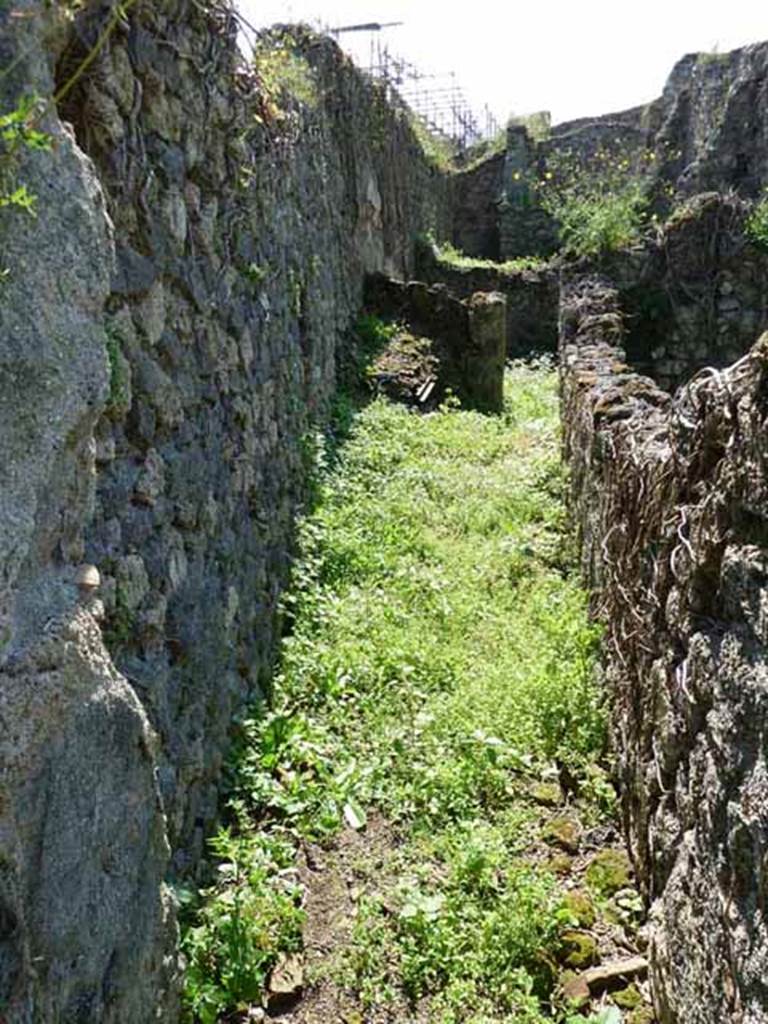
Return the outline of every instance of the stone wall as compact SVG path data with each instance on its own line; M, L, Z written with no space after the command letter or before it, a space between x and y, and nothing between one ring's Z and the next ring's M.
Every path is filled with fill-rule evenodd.
M623 349L625 330L617 292L605 279L581 278L564 282L560 336L565 455L571 471L571 508L580 537L584 573L593 587L594 610L604 623L604 672L610 703L626 827L638 879L650 908L651 971L656 1009L662 1024L755 1024L766 1021L768 934L765 850L768 846L768 676L765 605L768 557L765 514L768 485L764 452L768 417L768 333L740 361L722 370L703 370L672 399L651 381L628 370Z
M557 347L557 328L559 288L559 271L556 265L544 265L535 269L514 269L500 265L475 266L463 265L441 258L434 246L421 244L417 247L416 274L419 280L435 284L445 284L454 295L466 299L476 292L499 292L506 298L506 344L508 357L516 358L538 352L555 352Z
M235 25L221 4L137 0L55 112L49 97L70 79L101 34L109 10L94 0L69 21L61 5L19 0L0 16L4 109L33 87L48 102L41 124L54 140L50 152L21 152L11 171L37 195L38 217L2 209L4 279L0 296L0 411L3 484L0 512L0 1005L8 1024L55 1021L132 1023L176 1019L173 905L162 879L194 876L217 805L218 783L233 724L247 702L267 693L277 632L277 601L288 567L295 516L303 500L310 437L333 391L337 346L360 305L364 272L409 273L414 237L428 230L443 238L450 230L450 184L426 163L402 113L393 111L332 44L301 31L289 41L290 64L271 66L272 90L239 59ZM82 562L94 563L102 573L101 603L78 593L75 571Z
M506 301L502 293L477 291L463 300L452 296L444 284L429 286L421 281L399 282L378 274L368 277L364 294L366 310L404 327L406 331L427 342L431 372L428 379L429 401L425 408L434 408L451 392L461 403L462 407L488 413L502 413L504 401L504 374L506 359Z
M500 259L499 218L499 204L503 195L503 176L505 157L504 152L491 155L472 168L458 172L455 176L455 212L452 234L453 245L471 257L496 260Z
M629 361L635 369L648 374L663 388L672 391L704 366L725 367L745 353L761 331L768 329L768 251L750 241L745 229L750 205L733 194L706 193L689 199L654 237L634 249L607 255L598 264L616 285L627 327L626 346Z

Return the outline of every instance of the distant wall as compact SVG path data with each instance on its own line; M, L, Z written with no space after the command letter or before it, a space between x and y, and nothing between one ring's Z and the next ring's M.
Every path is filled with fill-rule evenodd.
M559 269L553 265L532 269L515 270L503 267L486 267L458 266L448 260L441 260L431 245L418 245L415 272L418 278L429 283L444 284L457 296L467 298L476 292L500 292L506 298L506 348L508 358L516 358L535 352L555 352L557 345L557 317L559 290Z
M536 145L521 125L510 125L503 161L497 156L469 173L459 190L454 233L455 243L469 254L504 259L530 254L549 255L557 245L553 225L527 183L543 175L547 162L565 153L586 160L602 149L651 176L653 205L663 216L685 199L704 192L736 190L742 198L755 199L768 184L768 41L721 54L689 54L674 66L661 97L648 104L625 111L554 125L550 137ZM498 237L498 248L484 247L483 240Z
M768 42L762 42L721 54L689 54L679 60L670 73L661 96L649 104L622 112L555 125L550 142L544 144L544 151L569 149L578 153L590 153L601 145L613 152L622 151L629 155L643 148L654 152L658 177L671 184L680 197L703 192L735 189L744 197L755 197L768 182Z
M503 192L503 172L505 156L503 152L492 155L471 169L458 172L454 178L455 198L455 214L453 226L453 244L466 254L474 257L498 260L500 256L499 221L499 205Z

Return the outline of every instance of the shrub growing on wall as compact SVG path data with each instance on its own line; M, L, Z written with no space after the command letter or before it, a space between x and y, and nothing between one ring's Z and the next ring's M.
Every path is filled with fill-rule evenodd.
M656 158L653 153L644 154L639 161L622 153L601 148L588 158L570 151L554 152L548 159L547 170L535 185L540 204L558 223L563 252L572 256L595 256L603 252L625 247L639 240L647 221L649 195L647 165Z
M746 222L746 232L750 240L763 248L768 249L768 190L765 190L762 197L755 204Z

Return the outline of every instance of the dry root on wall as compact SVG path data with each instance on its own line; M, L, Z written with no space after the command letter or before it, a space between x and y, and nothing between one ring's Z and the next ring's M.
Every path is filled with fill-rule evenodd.
M768 466L765 459L768 410L768 333L736 364L724 370L702 370L672 400L649 380L627 370L622 345L624 330L615 290L605 280L582 278L565 283L561 308L561 354L565 452L571 470L573 515L580 534L584 570L593 587L596 612L605 624L604 653L625 819L638 876L650 906L652 971L657 1009L664 1024L768 1021L768 862L768 666L765 659L768 636Z

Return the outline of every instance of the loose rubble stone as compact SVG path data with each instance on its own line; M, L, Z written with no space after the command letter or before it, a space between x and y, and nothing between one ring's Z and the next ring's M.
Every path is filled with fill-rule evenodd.
M586 872L586 881L594 890L603 896L610 896L627 886L630 880L631 868L627 854L622 850L608 849L597 852L591 860Z
M589 987L591 992L595 993L615 987L617 983L625 982L635 977L644 976L648 970L648 961L641 957L632 957L623 960L611 961L583 972L581 976Z
M579 823L571 818L557 817L548 822L544 830L544 838L549 842L560 846L569 853L577 853L580 847L581 831Z

